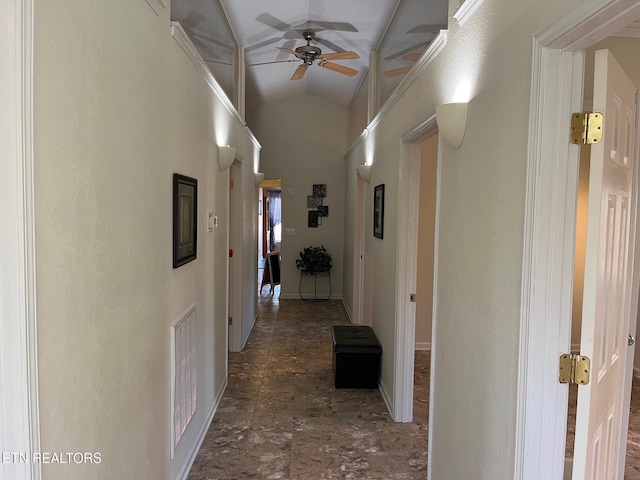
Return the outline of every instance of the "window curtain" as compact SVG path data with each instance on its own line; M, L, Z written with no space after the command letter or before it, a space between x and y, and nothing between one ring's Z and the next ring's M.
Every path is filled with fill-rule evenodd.
M274 230L274 226L281 223L281 191L277 190L270 190L269 195L269 250L273 252L276 247L276 242Z

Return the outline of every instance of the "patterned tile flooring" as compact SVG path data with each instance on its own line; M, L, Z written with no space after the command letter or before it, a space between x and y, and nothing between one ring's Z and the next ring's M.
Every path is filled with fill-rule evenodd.
M425 479L427 464L427 436L429 367L427 352L417 352L415 423L396 423L391 420L379 391L364 389L335 389L333 384L331 342L331 325L350 323L340 301L310 303L297 300L279 300L277 296L263 295L260 300L260 315L243 352L229 354L229 383L215 417L189 474L188 480L234 480L272 478L298 480L351 479Z
M312 303L295 300L278 300L279 285L272 296L266 287L260 298L260 315L243 352L229 354L229 383L214 419L190 472L188 480L236 480L269 478L299 480L352 479L426 479L429 400L429 352L416 351L415 368L414 423L400 424L391 421L379 390L335 389L333 385L331 345L331 325L348 324L348 318L340 301ZM626 480L640 480L640 380L634 377L627 451ZM566 456L571 456L575 426L576 387L570 390L570 402Z

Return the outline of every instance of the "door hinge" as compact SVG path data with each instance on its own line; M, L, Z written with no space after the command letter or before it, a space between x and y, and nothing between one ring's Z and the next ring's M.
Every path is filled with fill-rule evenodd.
M231 180L229 182L229 188L232 189L234 188L234 182L235 181Z
M590 358L576 354L564 354L560 356L559 367L559 383L567 383L585 385L589 383L590 371Z
M229 316L228 319L228 325L232 325L233 324L233 320L231 316Z
M602 140L603 134L603 126L604 118L602 113L582 112L584 113L573 113L571 120L571 143L578 144L591 144L598 143Z

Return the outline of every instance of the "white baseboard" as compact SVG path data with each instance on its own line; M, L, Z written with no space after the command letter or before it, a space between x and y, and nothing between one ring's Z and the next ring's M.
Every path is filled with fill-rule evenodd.
M280 299L291 300L301 300L300 295L296 293L290 294L283 294L281 293L279 297ZM333 294L328 298L331 300L342 300L342 294ZM313 293L310 294L304 293L306 299L307 298L313 297ZM327 298L319 293L318 298Z
M415 345L415 350L418 351L430 351L431 349L431 342L416 342Z
M342 298L342 303L345 310L349 319L350 323L353 323L353 316L349 306L347 304L344 298Z
M250 326L247 330L247 332L242 341L242 348L243 350L245 346L252 331L253 327L254 327L259 314L259 309L256 309L255 313Z
M202 444L216 412L218 408L228 383L227 378L225 381L219 393L216 397L211 407L199 432L191 452L186 458L186 460L183 466L179 471L176 480L187 480L190 470Z
M393 408L393 402L389 395L388 391L382 379L383 378L380 378L379 383L379 389L381 393L384 402L391 417L395 420Z

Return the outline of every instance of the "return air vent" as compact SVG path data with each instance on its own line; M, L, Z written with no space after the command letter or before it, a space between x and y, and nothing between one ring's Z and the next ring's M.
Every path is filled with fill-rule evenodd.
M197 402L196 375L196 353L195 349L196 335L196 307L194 304L182 318L172 325L171 342L171 358L173 359L171 372L172 382L171 404L173 417L172 422L172 434L171 455L173 459L173 453L186 429L196 409Z

